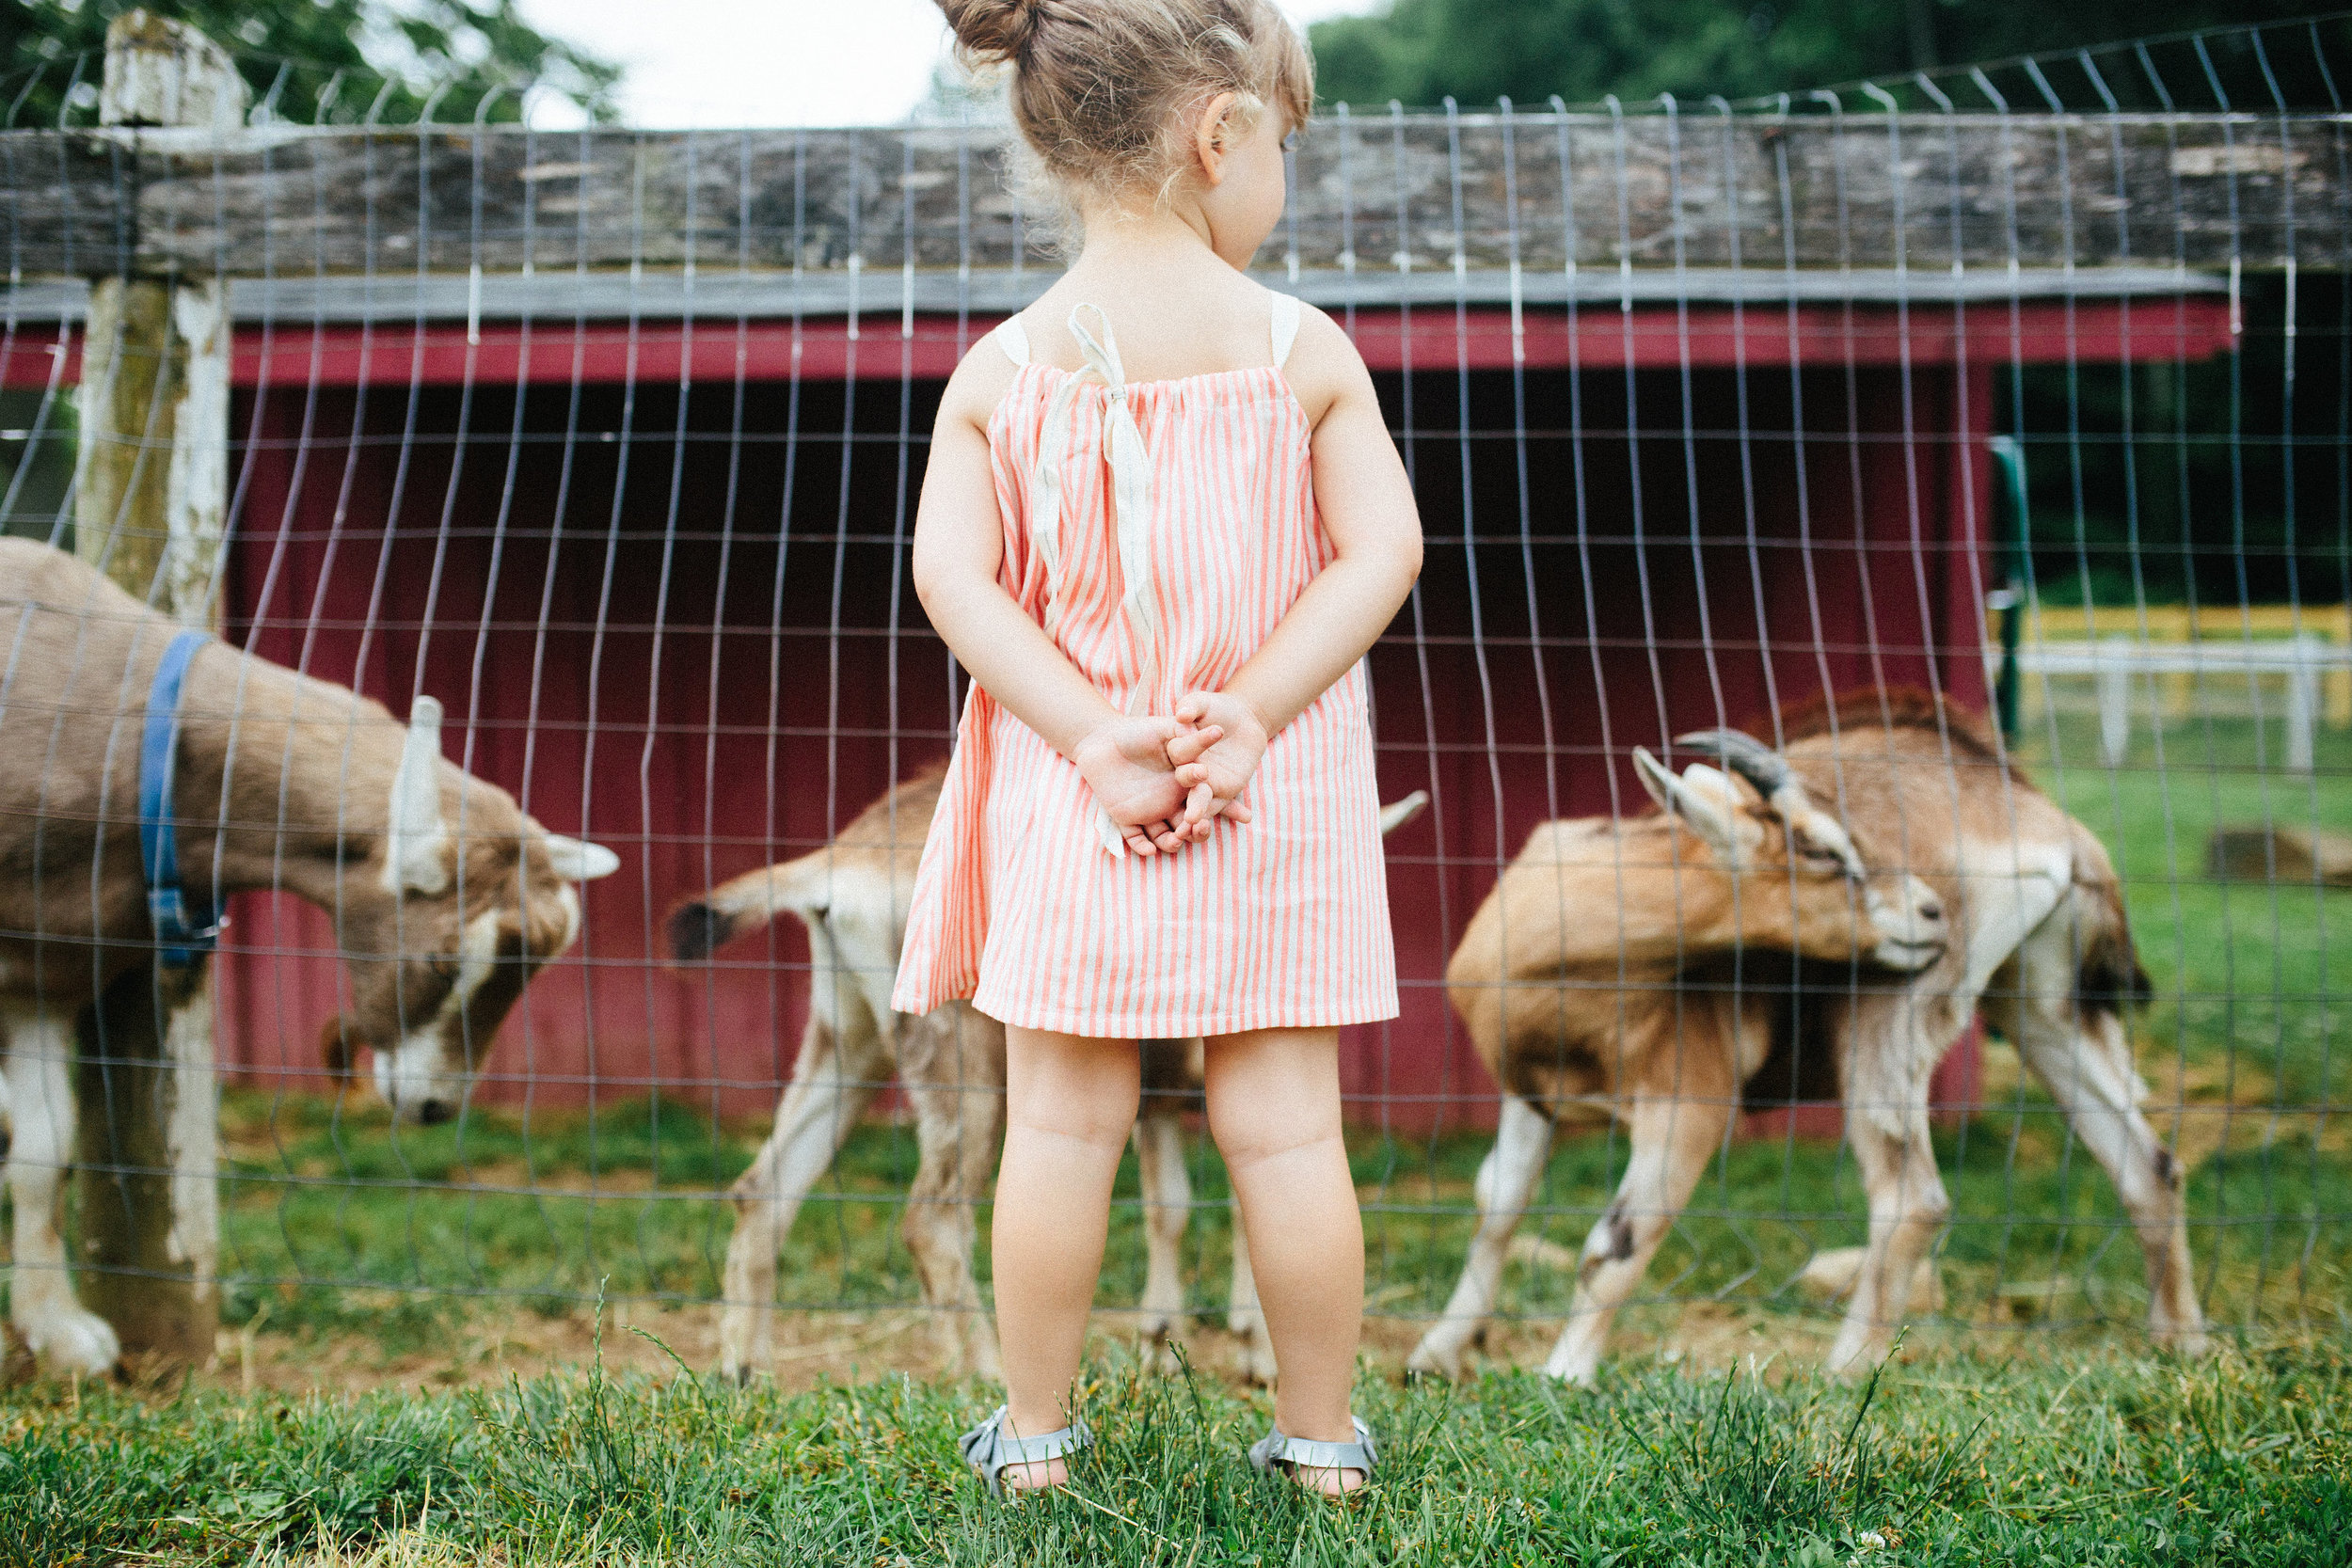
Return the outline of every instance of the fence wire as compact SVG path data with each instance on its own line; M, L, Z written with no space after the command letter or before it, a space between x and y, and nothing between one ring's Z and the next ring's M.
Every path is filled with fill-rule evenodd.
M1776 1336L1825 1323L1918 1106L1949 1212L1911 1315L1978 1330L2122 1325L2174 1308L2184 1282L2137 1259L2153 1198L2116 1101L2032 1061L2033 963L1982 974L1984 1023L1870 1022L1909 982L1876 962L1795 964L1761 935L1712 942L1646 890L1674 866L1613 849L1615 895L1546 915L1608 962L1534 961L1511 978L1598 1031L1529 1026L1482 1058L1476 976L1449 995L1446 963L1540 825L1646 812L1631 752L1720 725L1781 742L1808 701L1915 689L1980 721L1986 752L1931 722L1927 784L2006 823L2010 853L2037 854L2036 789L2105 847L2151 996L2124 1011L2204 1313L2226 1328L2342 1327L2352 1294L2352 1177L2332 932L2352 871L2352 182L2341 109L2346 24L2328 18L1921 75L1765 103L1333 109L1293 152L1293 205L1259 275L1330 310L1366 354L1423 510L1428 565L1371 661L1383 799L1429 798L1388 843L1405 1011L1343 1037L1345 1092L1370 1245L1370 1306L1410 1338L1443 1312L1476 1245L1481 1161L1532 1182L1489 1309L1549 1328L1612 1252L1613 1194L1678 1210L1631 1301L1675 1312L1711 1303ZM392 1120L370 1085L372 985L342 937L364 895L231 881L208 1005L220 1075L219 1277L228 1320L366 1336L519 1301L555 1314L598 1299L974 1314L921 1259L964 1253L979 1275L1003 1065L984 1020L895 1021L872 1008L930 803L918 781L946 754L964 684L907 590L910 510L946 371L1055 270L998 178L998 126L708 134L498 124L371 123L342 83L299 125L278 92L248 129L204 141L101 128L72 86L56 126L0 133L9 289L0 355L7 532L105 563L140 530L90 527L90 280L153 276L227 291L227 530L195 596L232 648L414 713L438 700L442 753L548 827L614 849L620 871L584 885L577 940L461 1045L473 1068L435 1125ZM10 654L0 863L41 867L0 946L9 1049L26 1061L41 1009L70 1022L91 975L148 931L88 933L109 870L68 826L106 815L55 764L60 672ZM1161 1319L1223 1310L1232 1226L1179 1052L1160 1053L1138 1158L1121 1179L1104 1302ZM1878 870L1916 869L1967 908L2007 897L1978 816L1871 818L1852 755L1804 774ZM1704 1132L1687 1203L1644 1189L1634 1063L1699 1058L1666 1125ZM291 785L269 818L186 812L188 839L300 838ZM342 715L238 762L300 774L364 724ZM2063 1027L2101 1015L2084 927L2059 937ZM452 942L405 952L436 1006L466 961L520 971ZM383 824L389 773L342 775L349 824ZM16 1162L63 1160L26 1139L31 1073L9 1069ZM155 380L143 462L170 448L170 392ZM1644 969L1629 931L1663 921L1671 961ZM132 736L146 701L69 717ZM19 1185L14 1299L37 1270ZM1936 1217L1915 1177L1880 1217ZM350 1078L321 1066L322 1035L361 1049ZM112 1059L84 1026L81 1095ZM1839 1141L1848 1110L1899 1135ZM1749 911L1806 896L1790 869Z

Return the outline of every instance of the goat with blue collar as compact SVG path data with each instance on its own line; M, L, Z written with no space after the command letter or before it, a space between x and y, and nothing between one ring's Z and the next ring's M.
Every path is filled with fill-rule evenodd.
M400 1117L430 1122L454 1116L502 1021L532 974L574 941L581 920L578 883L618 869L610 849L546 831L499 787L469 776L440 756L438 703L420 695L404 725L377 703L180 628L70 556L28 542L0 540L0 1103L12 1124L7 1173L15 1210L11 1321L31 1350L58 1370L103 1371L119 1354L114 1330L77 1303L67 1273L56 1203L75 1142L74 1020L118 979L138 968L184 969L217 938L219 912L236 892L278 889L304 898L329 915L355 1006L328 1025L323 1046L330 1068L348 1071L358 1048L373 1051L375 1085Z

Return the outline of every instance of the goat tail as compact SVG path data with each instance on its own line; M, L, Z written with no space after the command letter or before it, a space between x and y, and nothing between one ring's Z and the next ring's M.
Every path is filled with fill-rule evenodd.
M1416 789L1406 797L1382 807L1379 812L1378 826L1380 836L1384 839L1420 816L1430 802L1427 791Z
M2153 984L2137 955L2119 880L2102 846L2088 832L2077 831L2075 892L2086 911L2080 922L2074 1001L2078 1014L2087 1022L2144 1007L2153 997Z
M345 1015L339 1013L326 1020L321 1030L320 1052L322 1065L328 1075L338 1079L351 1076L358 1041L348 1027L349 1020Z
M824 863L829 851L819 849L814 854L755 869L676 903L667 916L666 933L672 958L677 961L699 961L738 938L771 925L779 914L790 912L805 920L824 912L821 879L806 875L813 865Z

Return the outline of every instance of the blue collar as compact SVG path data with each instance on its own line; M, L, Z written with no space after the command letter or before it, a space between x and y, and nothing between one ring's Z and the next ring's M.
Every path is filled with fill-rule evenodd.
M139 824L142 865L159 964L170 968L187 968L215 948L222 924L208 899L190 899L181 888L173 812L173 784L184 676L194 654L213 639L205 631L182 630L169 644L151 684L140 754L139 782Z

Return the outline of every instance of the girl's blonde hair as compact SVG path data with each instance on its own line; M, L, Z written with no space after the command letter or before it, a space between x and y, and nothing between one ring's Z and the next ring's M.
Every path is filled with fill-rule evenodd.
M1233 123L1244 130L1268 106L1281 112L1293 126L1305 123L1313 103L1312 65L1304 41L1269 0L939 0L968 66L1009 66L1010 112L1034 161L1024 181L1066 202L1082 195L1124 201L1146 196L1158 201L1190 166L1191 113L1223 92L1238 95Z

